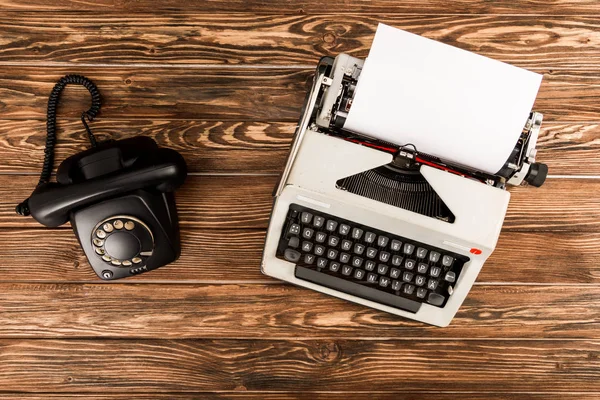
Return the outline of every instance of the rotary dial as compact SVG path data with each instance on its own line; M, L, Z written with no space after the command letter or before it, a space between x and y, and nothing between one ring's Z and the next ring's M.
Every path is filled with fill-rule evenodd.
M152 254L154 246L154 239L151 231L147 225L137 218L130 216L119 215L108 218L102 221L94 228L91 238L95 253L100 257L108 264L119 267L145 266L147 260Z

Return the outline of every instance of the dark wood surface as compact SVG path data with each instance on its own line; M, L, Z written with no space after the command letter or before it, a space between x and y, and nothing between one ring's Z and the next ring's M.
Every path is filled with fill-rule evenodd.
M100 67L84 66L57 66L51 67L7 66L0 70L0 95L3 119L45 118L48 93L59 78L76 70L94 81L100 88L104 102L101 112L109 118L129 119L133 118L156 119L237 121L280 121L297 122L305 95L311 84L314 68L309 66L270 67L257 65L234 67L211 66L204 68L189 68L185 66L166 67L161 65L156 67L142 66L129 67L104 65ZM544 120L555 122L598 122L600 110L600 76L593 70L542 70L544 77L534 108L544 110ZM66 93L58 110L71 110L65 115L75 117L80 115L82 101L89 102L87 90L78 88Z
M390 14L414 14L435 15L458 14L525 15L599 15L596 0L552 0L548 1L530 0L457 0L450 4L444 0L408 0L400 3L394 0L331 0L325 5L321 0L229 0L225 1L211 0L200 2L188 2L183 7L180 0L166 0L158 2L151 0L138 0L134 2L119 0L100 0L93 2L86 0L1 0L0 5L4 10L63 11L126 12L199 12L215 12L294 15L301 14L311 14L327 12L338 15L355 12L375 14L384 18Z
M6 389L36 391L43 387L51 387L64 392L111 392L144 390L154 392L193 391L284 391L288 389L346 391L350 385L360 391L384 387L388 391L416 391L434 387L443 387L449 391L486 390L499 386L508 391L533 391L540 387L552 387L554 391L568 391L575 385L584 386L590 390L600 390L600 345L594 341L527 341L527 351L523 351L523 343L500 340L444 340L407 340L281 339L249 340L229 339L186 340L119 340L101 341L90 339L28 341L5 339L0 344L11 357L5 357L0 369L13 376ZM447 370L459 371L463 379L455 379Z
M190 171L197 173L245 173L278 174L285 161L296 123L291 121L237 121L154 119L114 119L103 113L102 118L94 122L94 131L99 138L122 138L140 134L154 138L159 144L176 149L184 155ZM549 166L551 173L555 175L600 175L600 161L597 156L600 146L600 127L597 122L547 122L543 123L538 145L538 154ZM45 142L45 120L41 119L18 120L14 119L0 119L0 172L38 173L41 162L39 155L43 150ZM67 156L86 149L87 141L79 120L62 119L58 123L62 129L57 151L57 159L63 159Z
M600 398L600 26L600 6L595 0L443 1L290 0L164 1L0 0L0 397L14 399L73 398L80 394L92 399L206 398L211 399L460 399L588 400ZM549 165L551 176L542 188L515 188L499 243L453 323L444 329L427 326L278 282L261 274L259 264L272 201L271 191L281 171L314 66L320 56L345 52L365 57L379 21L545 74L535 108L545 114L538 158ZM36 183L44 149L46 98L57 79L67 73L79 73L94 79L103 94L102 112L91 127L100 138L121 138L145 134L185 155L191 174L177 198L182 230L183 256L172 265L122 281L103 283L93 274L69 226L45 230L31 219L14 216L14 205L28 196ZM78 116L89 100L85 89L69 88L60 106L58 160L88 147Z
M597 260L600 249L600 237L597 233L569 231L513 231L505 229L500 237L498 247L487 262L479 277L479 282L488 283L555 284L600 284L600 265ZM264 242L265 230L260 228L235 229L199 228L183 228L182 233L182 245L185 250L180 259L169 267L148 274L131 277L128 281L143 282L167 281L184 283L191 282L205 283L210 282L226 283L237 282L273 282L260 273L258 267ZM70 229L43 229L32 224L32 228L0 228L0 282L24 281L23 271L33 267L35 272L27 275L26 281L41 282L83 282L94 281L96 276L88 266L75 238ZM49 243L51 238L52 246L34 246L24 251L22 243ZM244 262L239 262L239 254L231 249L243 249Z
M248 392L241 389L237 391L225 391L197 392L192 393L184 392L154 393L150 394L140 393L85 393L85 398L95 400L126 400L133 399L140 400L163 399L206 399L210 400L225 399L236 399L243 400L259 398L265 400L292 400L296 399L307 400L345 400L349 398L359 400L421 400L425 398L429 400L453 400L458 398L466 400L501 400L508 399L531 400L597 400L597 395L586 393L538 392L534 393L526 392L505 392L501 393L458 391L443 393L428 391L403 391L398 393L367 391L369 392L353 392L351 396L346 392L322 391L287 392L283 391L272 393L261 391L259 396L254 392ZM17 394L8 394L3 398L24 400L57 399L70 399L81 398L81 394L59 393L61 394L49 393L27 394L21 393Z
M167 281L155 281L147 283L123 283L115 284L62 282L56 283L13 282L0 284L0 298L6 313L0 316L0 336L14 338L76 338L80 337L115 338L240 338L247 339L294 338L367 339L375 343L379 340L397 339L408 340L455 339L460 340L505 338L509 341L527 339L595 339L600 326L597 316L600 311L600 289L593 287L585 290L566 284L530 285L513 283L509 285L480 283L473 288L457 316L449 327L442 329L395 317L388 314L327 297L322 294L307 294L305 290L272 282L178 283ZM351 382L359 388L365 382Z
M266 229L272 205L272 191L279 177L275 175L255 175L251 170L248 174L226 175L193 175L188 177L186 184L177 193L177 202L181 225L190 228L209 228ZM541 188L519 187L510 189L511 200L504 224L505 231L574 231L597 232L600 225L600 198L589 194L600 191L600 180L588 176L581 178L551 178ZM0 228L39 227L38 223L32 219L25 219L15 214L13 206L28 196L28 192L38 183L38 177L33 175L19 175L19 180L13 175L0 175L0 197L4 202L0 204ZM585 218L581 217L585 211Z
M27 12L15 12L0 17L0 29L11 30L0 49L0 60L8 63L23 64L33 61L51 64L66 63L100 63L114 65L149 63L153 65L163 63L180 66L257 64L264 65L311 65L322 56L343 52L366 58L378 22L399 27L421 35L520 66L536 69L583 69L596 66L600 58L600 45L591 37L600 27L598 17L571 16L567 18L558 16L434 15L366 14L359 12L345 15L342 21L336 13L303 15L282 15L273 10L274 14L196 13L192 12L156 15L139 13L123 18L122 13L104 13L100 15L94 12L74 13L57 12L50 15ZM282 2L270 2L276 6Z

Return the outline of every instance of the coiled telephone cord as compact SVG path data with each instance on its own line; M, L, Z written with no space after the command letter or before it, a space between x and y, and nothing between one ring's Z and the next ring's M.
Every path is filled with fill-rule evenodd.
M48 101L46 126L47 128L47 134L44 154L45 152L44 160L38 186L49 182L54 162L54 156L56 141L56 115L61 93L68 84L76 84L84 86L90 93L92 97L92 104L89 110L83 112L81 116L81 120L85 128L92 147L96 147L97 142L86 121L92 121L99 112L101 105L101 99L100 94L96 86L92 81L85 77L80 75L66 75L59 80L53 88ZM16 206L15 210L17 214L26 216L31 214L28 205L28 198Z

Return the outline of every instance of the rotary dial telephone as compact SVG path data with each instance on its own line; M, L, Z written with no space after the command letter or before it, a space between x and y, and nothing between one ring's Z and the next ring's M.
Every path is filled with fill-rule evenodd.
M16 207L17 214L31 215L35 220L48 227L57 227L69 221L93 269L100 278L107 280L117 279L156 269L177 259L180 254L179 230L174 191L182 185L187 175L186 162L179 153L171 149L159 148L153 139L141 136L116 141L112 140L97 143L86 121L92 121L100 109L100 96L95 84L83 76L67 75L59 80L53 89L48 102L47 135L44 164L38 185L29 198ZM88 135L92 148L70 157L61 163L57 171L56 182L50 182L56 139L56 109L60 94L67 84L79 84L85 86L92 96L92 107L82 114L81 119Z

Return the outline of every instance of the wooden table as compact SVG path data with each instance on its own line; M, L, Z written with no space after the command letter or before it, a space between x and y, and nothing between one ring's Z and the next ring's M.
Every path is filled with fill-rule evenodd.
M600 6L596 0L514 1L465 0L455 1L332 0L164 1L0 0L0 389L2 398L70 397L79 394L102 399L162 398L363 399L600 399L600 127ZM549 164L551 176L542 188L512 188L512 201L498 246L451 326L442 330L290 286L261 275L258 266L272 202L271 191L283 164L318 57L343 52L365 57L379 21L545 74L535 109L545 114L538 159ZM43 154L46 101L53 84L66 73L80 73L96 81L104 97L101 114L91 127L101 139L147 135L185 155L191 174L178 196L184 254L178 262L153 272L107 284L95 277L68 226L51 230L14 214L14 206L28 195L36 183ZM90 101L84 88L68 88L60 110L58 160L88 147L78 116Z

